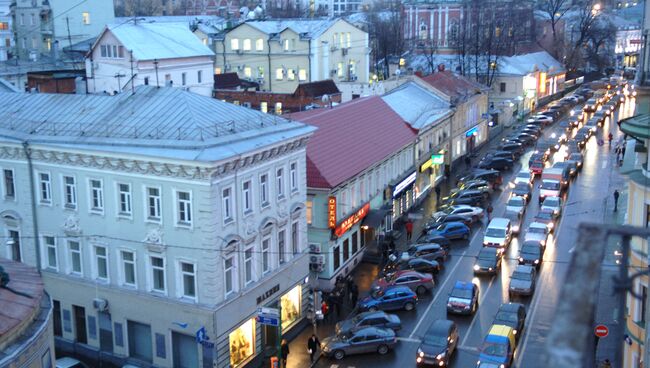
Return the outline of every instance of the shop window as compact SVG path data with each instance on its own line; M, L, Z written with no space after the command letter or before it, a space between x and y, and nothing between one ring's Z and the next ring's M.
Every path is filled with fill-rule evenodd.
M349 239L346 239L343 243L343 261L344 263L348 261L350 255L350 251L349 244L350 243Z
M313 218L313 202L311 201L306 201L306 216L307 224L310 225L312 224ZM648 206L649 207L650 209L650 206Z
M129 347L129 356L138 359L148 362L152 362L153 358L153 350L151 334L151 326L149 325L127 320L127 328Z
M255 343L254 340L255 327L254 320L250 319L230 334L229 337L230 359L232 368L242 365L247 359L253 355Z
M356 254L358 250L358 231L356 232L354 232L352 236L352 254Z
M298 285L281 297L281 320L283 329L285 329L294 322L299 319L301 309L300 305L301 297L301 285Z

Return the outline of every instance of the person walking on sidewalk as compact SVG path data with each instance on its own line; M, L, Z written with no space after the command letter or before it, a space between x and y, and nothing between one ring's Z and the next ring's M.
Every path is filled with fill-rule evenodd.
M410 219L406 222L405 226L407 234L407 241L410 241L412 237L413 227L413 223Z
M350 294L350 299L353 310L356 306L358 299L359 292L358 287L356 284L352 284Z
M435 188L436 198L436 202L439 202L440 200L441 194L441 190L440 186L436 186Z
M287 361L289 353L289 346L286 339L282 339L281 346L281 352L282 368L286 368L287 366Z
M619 200L620 192L619 194L618 190L615 190L613 194L614 198L614 212L617 212L618 198Z
M310 362L314 364L314 358L316 354L318 349L320 349L321 345L320 341L319 340L316 336L315 334L312 334L308 341L307 345L309 354L310 354Z
M488 223L491 219L491 215L493 211L493 206L492 208L491 204L488 204L488 206L486 210L487 219Z

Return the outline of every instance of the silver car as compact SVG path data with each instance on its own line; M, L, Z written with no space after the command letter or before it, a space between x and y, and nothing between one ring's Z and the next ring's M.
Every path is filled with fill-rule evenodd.
M543 209L547 209L552 210L555 215L557 216L561 216L562 212L562 198L556 196L552 196L550 197L546 197L543 202L541 207L542 211Z
M377 353L381 355L387 354L397 343L395 332L390 329L371 327L367 327L345 334L332 336L325 338L322 342L322 353L328 357L333 357L337 360L341 360L347 355L367 353Z
M548 227L546 224L538 222L532 222L529 226L527 231L524 237L524 242L529 241L536 241L540 243L544 248L548 239L549 231Z
M401 327L401 320L396 314L389 314L382 311L376 311L372 312L365 312L358 314L352 318L338 322L335 327L336 335L347 334L354 330L360 329L366 327L374 327L387 328L395 330L399 330Z
M526 209L526 200L522 197L513 195L508 201L506 205L506 211L513 212L517 212L522 214L522 216Z

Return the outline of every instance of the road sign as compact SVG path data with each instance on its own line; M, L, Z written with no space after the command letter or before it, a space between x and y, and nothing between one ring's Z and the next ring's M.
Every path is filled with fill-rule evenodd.
M279 316L279 311L277 308L273 308L262 307L258 308L258 315L262 315L277 316L275 317Z
M263 315L259 315L256 317L256 321L261 324L266 325L274 326L275 327L279 326L279 319L280 318Z
M595 335L600 338L603 338L608 336L609 332L609 330L607 326L600 324L602 325L597 325L594 330Z

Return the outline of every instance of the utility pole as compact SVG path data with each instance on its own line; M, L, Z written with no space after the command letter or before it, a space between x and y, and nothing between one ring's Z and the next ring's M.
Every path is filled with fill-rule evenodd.
M72 45L70 29L69 24L69 17L66 16L67 33L68 35L69 47L73 46Z
M135 93L134 86L134 79L133 60L133 51L131 50L129 51L130 55L130 62L131 76L130 80L132 92L133 95Z
M118 92L120 93L122 92L121 87L121 77L125 77L127 75L118 72L118 73L115 74L116 79L117 77L118 83Z

